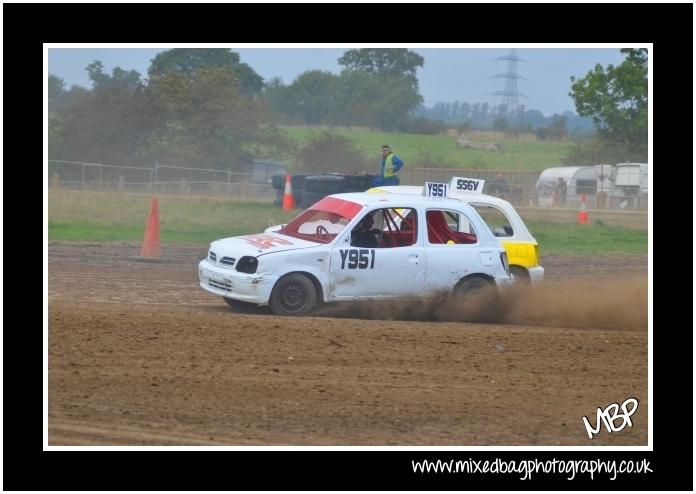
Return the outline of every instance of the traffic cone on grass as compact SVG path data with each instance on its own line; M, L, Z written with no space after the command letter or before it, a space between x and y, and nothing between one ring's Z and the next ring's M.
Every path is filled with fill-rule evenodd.
M292 211L296 207L293 194L292 192L291 177L290 175L286 175L285 182L285 188L282 207L283 211Z
M160 249L159 215L158 199L154 197L152 200L150 214L147 226L145 232L144 239L141 251L141 257L160 257L161 254Z
M588 214L586 208L586 194L582 194L581 197L581 208L579 212L578 213L578 223L581 224L587 224L588 222Z

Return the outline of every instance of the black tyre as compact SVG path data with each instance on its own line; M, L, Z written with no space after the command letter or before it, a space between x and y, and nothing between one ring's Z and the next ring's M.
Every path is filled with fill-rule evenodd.
M300 204L302 208L306 209L312 206L316 203L328 195L326 193L312 192L305 190L303 190L302 200Z
M292 273L281 278L276 284L272 291L269 303L272 312L277 315L302 315L307 313L314 309L317 303L317 291L311 280L305 275L298 273Z
M295 203L298 207L302 204L304 192L302 188L296 189L293 185L293 195Z
M356 191L360 192L365 191L371 187L371 183L376 175L345 175L346 184L345 191Z
M272 176L272 188L280 191L284 191L285 183L285 175L281 174L277 174Z
M276 206L281 207L283 202L283 195L284 197L283 191L279 190L276 190L276 197L273 203Z
M344 191L347 182L343 176L327 175L321 175L319 176L310 176L305 178L304 183L304 190L307 192L319 192L327 194L326 195L339 193Z
M528 271L524 268L520 266L509 266L510 273L518 284L522 287L527 287L531 283Z
M461 281L455 288L452 294L451 307L457 318L468 321L481 322L493 322L499 319L498 308L498 296L496 287L492 282L482 277L476 276L471 276Z
M303 174L298 174L296 175L291 175L291 182L293 190L298 189L303 189L304 187L304 182L305 178L309 175Z

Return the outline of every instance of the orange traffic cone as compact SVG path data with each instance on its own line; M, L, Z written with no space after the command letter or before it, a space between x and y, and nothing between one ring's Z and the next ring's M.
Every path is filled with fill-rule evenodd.
M581 209L578 213L578 223L581 224L587 224L588 222L588 214L586 208L586 194L582 194L581 197Z
M159 221L159 214L158 199L153 197L152 201L150 214L148 223L146 229L141 254L142 257L160 257L160 244Z
M285 184L285 188L282 207L283 211L291 211L295 208L295 204L294 197L292 192L291 177L290 175L286 175Z

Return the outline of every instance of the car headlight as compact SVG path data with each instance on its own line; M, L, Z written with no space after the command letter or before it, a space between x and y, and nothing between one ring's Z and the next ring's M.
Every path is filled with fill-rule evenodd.
M251 274L255 273L258 267L258 258L251 256L243 256L237 263L236 270L240 272Z

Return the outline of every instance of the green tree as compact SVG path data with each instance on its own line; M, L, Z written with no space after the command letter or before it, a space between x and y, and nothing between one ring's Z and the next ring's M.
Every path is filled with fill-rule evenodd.
M423 57L407 49L370 49L347 50L337 62L344 67L337 87L341 88L337 97L343 102L337 106L344 109L344 114L335 116L341 120L348 120L349 124L376 127L386 130L395 130L410 119L409 115L424 101L419 93L416 72L418 67L422 67L424 63Z
M292 106L291 113L302 119L303 123L314 125L322 123L329 123L330 114L335 111L337 77L330 73L317 70L313 70L304 73L297 77L289 88L287 96Z
M63 79L49 73L48 82L48 105L49 113L53 113L61 110L68 106L71 102L75 100L81 95L89 91L82 87L74 85L69 90L65 90L65 84Z
M143 84L140 78L140 74L134 70L127 71L119 67L114 68L111 75L104 73L103 68L103 64L99 61L94 61L92 64L88 65L86 69L95 91L114 90L122 90L128 92L132 92L140 88L142 88Z
M151 62L148 72L149 80L154 80L170 74L178 74L188 79L194 79L202 70L214 68L226 68L234 74L234 80L237 87L241 88L243 92L256 95L260 93L264 85L263 78L256 73L248 64L241 62L239 54L228 49L216 48L210 49L195 48L191 49L173 49L158 53Z
M63 79L53 75L49 73L48 82L48 98L50 102L57 99L64 95L65 92L64 89L65 84Z
M384 130L394 130L400 127L405 121L409 120L409 115L422 101L422 97L401 77L386 76L357 71L343 71L339 77L336 87L336 103L332 121L338 124L367 126Z
M607 148L607 145L628 150L630 155L623 158L647 159L648 123L648 81L647 77L648 61L648 49L620 49L627 58L618 66L608 65L606 69L599 64L582 79L571 77L572 89L570 96L574 99L577 113L582 116L591 116L600 138L605 143L594 148Z
M196 167L231 169L237 171L247 170L253 156L261 156L266 152L282 153L285 143L275 125L271 115L261 100L251 98L237 87L237 74L226 66L198 70L196 77L191 79L180 73L169 73L150 82L150 90L163 119L150 139L151 153L160 160L181 163Z
M424 63L424 58L416 53L404 48L389 48L385 49L371 48L366 49L347 50L341 58L337 62L348 70L353 70L389 76L401 76L407 78L417 89L417 81L416 72L418 67L423 67Z
M289 86L285 85L279 77L275 77L268 80L263 90L263 97L269 109L278 115L285 123L294 123L294 102L289 98L290 90Z
M103 72L103 65L98 60L86 67L93 84L92 92L74 85L68 93L69 103L55 112L49 128L49 152L52 158L82 161L91 161L115 164L133 164L142 165L146 157L145 152L148 139L160 116L154 107L146 87L142 83L137 72L123 70L117 67L110 75Z

